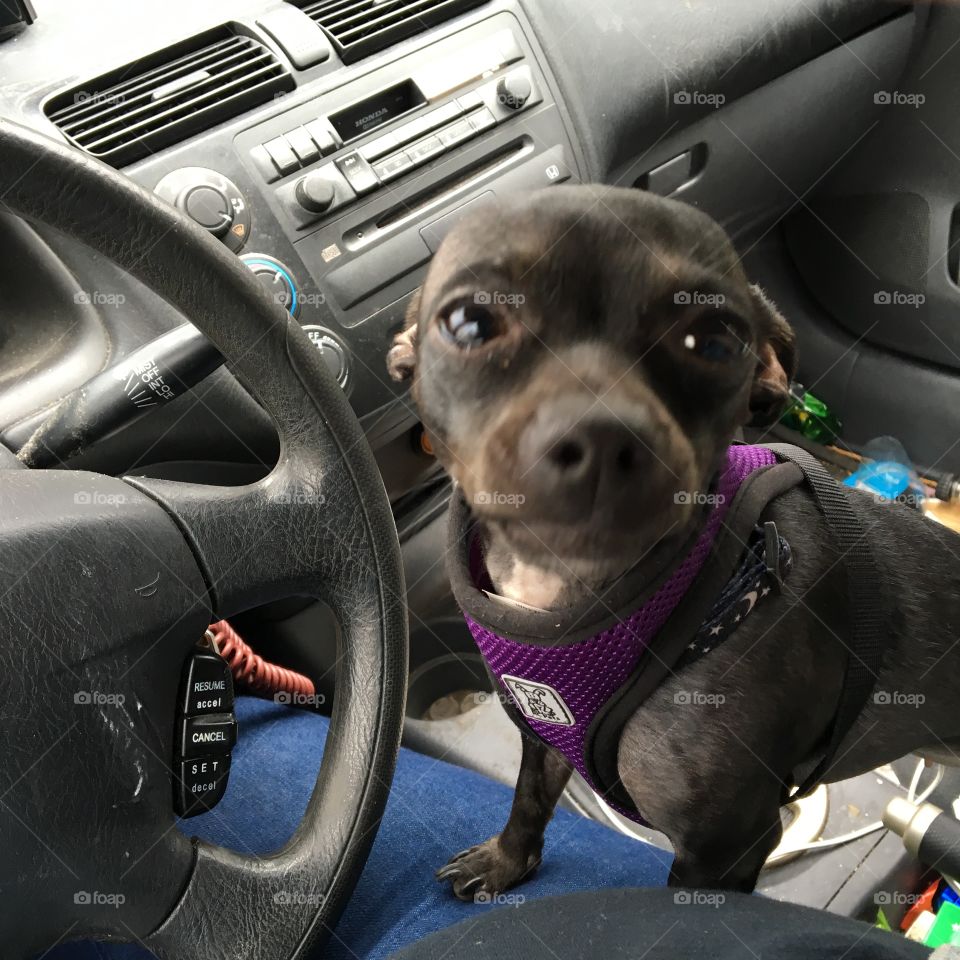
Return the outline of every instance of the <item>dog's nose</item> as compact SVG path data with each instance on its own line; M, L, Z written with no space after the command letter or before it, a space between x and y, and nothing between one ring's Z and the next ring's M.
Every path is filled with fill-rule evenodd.
M652 453L644 424L638 419L625 420L605 411L591 413L578 419L558 417L539 418L528 426L521 441L521 461L526 461L522 466L527 482L535 487L541 496L560 498L565 504L576 501L583 503L608 502L636 496L636 482L650 463Z

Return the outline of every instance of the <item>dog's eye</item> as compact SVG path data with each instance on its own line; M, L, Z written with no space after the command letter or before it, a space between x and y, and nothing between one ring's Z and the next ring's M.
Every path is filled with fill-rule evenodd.
M749 338L735 321L728 315L718 313L703 316L698 318L686 328L682 338L682 347L705 361L719 364L729 362L743 356L749 350Z
M474 303L460 303L445 309L440 315L440 327L445 336L457 346L467 349L484 344L505 332L503 318L483 305Z

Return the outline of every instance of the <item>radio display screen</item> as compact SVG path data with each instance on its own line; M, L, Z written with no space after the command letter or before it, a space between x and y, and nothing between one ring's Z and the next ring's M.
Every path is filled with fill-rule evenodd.
M347 143L426 103L426 99L413 81L406 80L379 93L330 116L330 122L343 141Z

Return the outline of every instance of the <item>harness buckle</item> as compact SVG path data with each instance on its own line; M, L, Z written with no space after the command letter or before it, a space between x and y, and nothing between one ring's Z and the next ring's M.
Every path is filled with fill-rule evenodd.
M783 579L781 571L780 538L775 522L767 521L763 523L764 535L764 560L766 573L773 583L777 594L782 593Z

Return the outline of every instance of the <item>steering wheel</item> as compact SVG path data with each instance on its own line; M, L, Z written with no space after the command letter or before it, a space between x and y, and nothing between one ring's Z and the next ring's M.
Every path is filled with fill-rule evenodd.
M192 960L305 958L321 943L341 912L360 874L386 802L400 739L407 672L407 633L402 566L394 521L380 474L354 413L308 336L231 253L165 203L98 161L11 122L0 121L0 208L35 223L48 225L100 252L173 304L207 336L277 424L281 442L280 462L262 482L242 487L219 487L64 470L28 471L0 457L0 710L0 892L0 935L6 957L32 956L63 940L82 937L140 941L162 957ZM172 767L181 671L209 622L291 594L328 602L342 629L332 717L321 769L303 819L285 847L266 856L250 856L186 837L174 823Z

